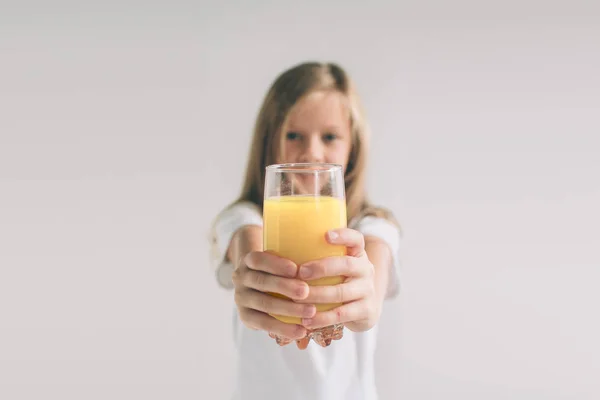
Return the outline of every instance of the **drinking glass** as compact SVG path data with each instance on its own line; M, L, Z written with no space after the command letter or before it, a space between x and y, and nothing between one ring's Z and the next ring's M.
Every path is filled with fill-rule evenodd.
M307 262L327 257L347 255L345 246L332 245L327 242L325 236L327 231L347 226L344 176L342 165L321 163L271 164L266 170L263 215L264 250L291 260L299 266ZM341 339L343 332L343 323L308 331L308 337L323 347L330 345L331 341ZM306 281L311 286L342 284L344 277L337 276ZM301 324L301 318L280 315L272 316L285 323ZM316 304L317 311L328 311L342 304ZM287 345L291 340L273 335L280 345ZM270 293L275 296L285 297L279 294Z

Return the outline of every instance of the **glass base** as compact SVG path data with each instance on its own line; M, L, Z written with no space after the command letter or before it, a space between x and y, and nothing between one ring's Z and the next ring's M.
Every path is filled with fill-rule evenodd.
M308 330L308 334L304 339L296 340L299 347L306 348L308 341L313 340L322 347L328 347L333 340L340 340L343 336L343 332L344 324L336 324L329 326L312 330ZM278 345L284 346L292 342L293 340L281 337L275 334L269 333L269 336L275 339ZM303 345L300 343L304 341Z

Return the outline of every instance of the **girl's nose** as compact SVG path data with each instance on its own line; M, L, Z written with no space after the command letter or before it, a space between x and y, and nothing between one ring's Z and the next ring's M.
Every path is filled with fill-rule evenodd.
M305 147L301 157L300 162L313 163L320 163L324 162L324 148L323 144L318 135L312 135L309 140Z

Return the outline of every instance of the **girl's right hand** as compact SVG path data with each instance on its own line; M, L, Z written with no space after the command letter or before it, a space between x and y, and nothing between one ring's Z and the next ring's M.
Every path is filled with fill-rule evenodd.
M256 251L247 254L238 264L232 278L235 289L234 299L237 306L241 321L250 329L266 331L295 341L304 338L307 334L307 329L300 325L283 323L270 315L281 315L304 318L312 318L316 313L315 305L295 303L291 300L303 300L309 295L309 287L307 283L296 278L298 267L291 261L266 252ZM284 295L290 299L274 297L269 292Z

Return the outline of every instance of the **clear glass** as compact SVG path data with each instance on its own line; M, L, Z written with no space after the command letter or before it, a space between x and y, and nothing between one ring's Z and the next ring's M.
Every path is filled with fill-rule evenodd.
M263 215L264 249L291 260L298 265L326 257L346 255L346 247L328 244L325 238L326 231L346 227L347 223L344 179L342 166L335 164L311 163L300 164L279 164L267 166L266 173ZM335 325L309 331L308 337L325 348L334 340L342 339L343 334L343 324ZM335 285L343 282L343 277L328 277L309 281L308 285ZM283 322L301 324L301 318L277 315L272 316ZM316 304L317 311L328 311L342 304ZM280 345L287 345L291 340L272 335ZM271 293L276 296L283 296Z

